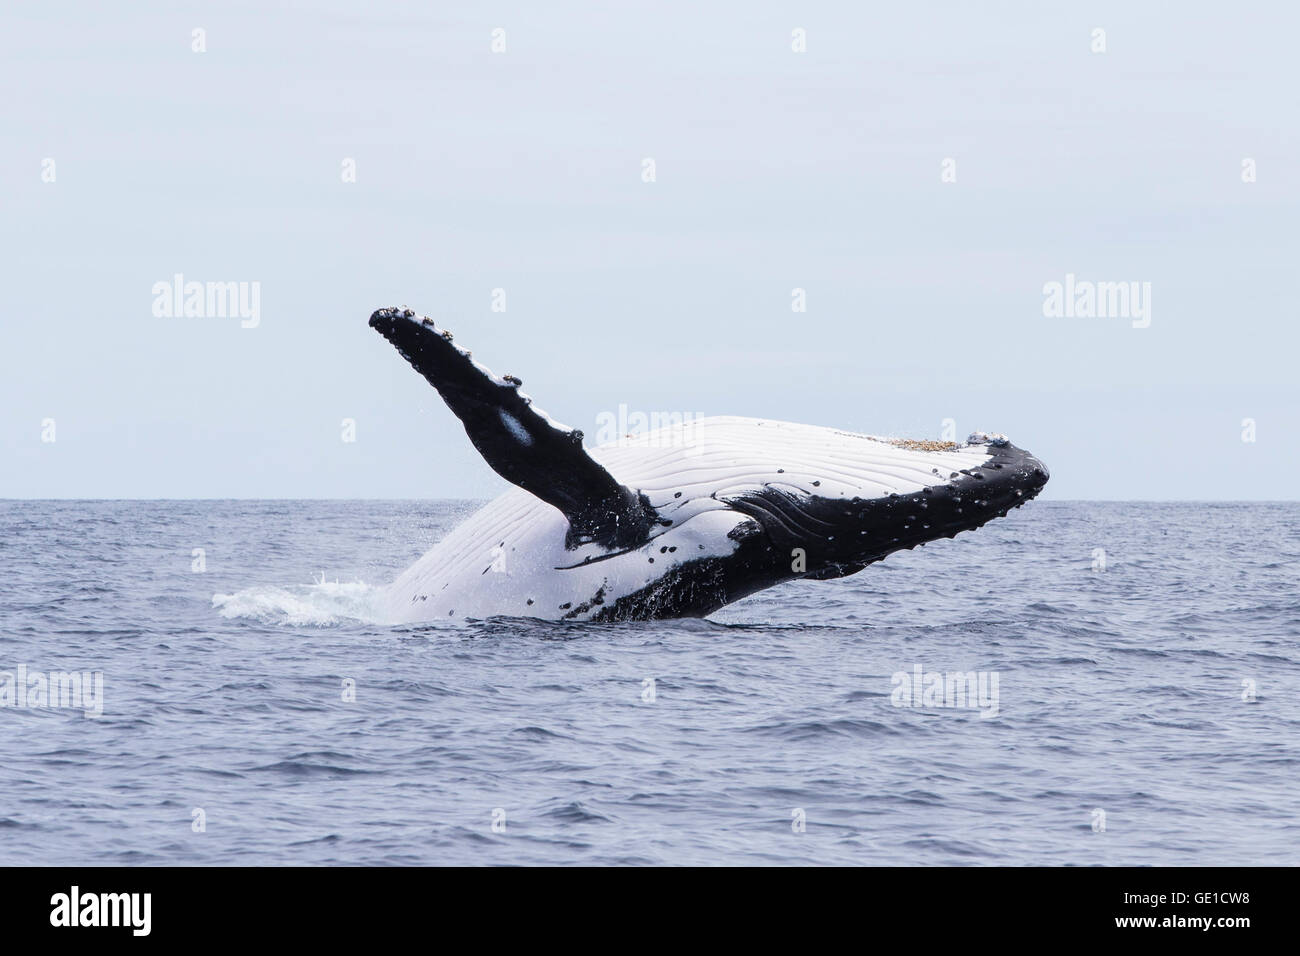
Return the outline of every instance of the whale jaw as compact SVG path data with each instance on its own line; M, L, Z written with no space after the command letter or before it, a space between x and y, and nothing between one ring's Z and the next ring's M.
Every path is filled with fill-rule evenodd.
M946 473L947 480L905 494L893 493L880 498L837 498L796 495L770 488L729 500L733 508L754 518L781 553L802 552L806 570L801 576L820 581L852 574L894 552L975 529L1020 507L1039 494L1050 478L1048 469L1038 458L998 436L991 440L977 433L966 445L988 444L990 454L982 465Z

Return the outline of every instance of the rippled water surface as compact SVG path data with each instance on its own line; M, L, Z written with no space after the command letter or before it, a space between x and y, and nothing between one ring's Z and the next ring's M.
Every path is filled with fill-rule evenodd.
M547 624L523 620L394 627L376 623L376 591L476 506L461 502L0 502L0 672L102 671L103 716L47 706L0 707L0 863L467 864L513 863L1008 864L1300 863L1300 504L1112 504L1036 502L981 530L896 556L846 580L786 584L727 608L709 620L613 625ZM996 717L971 707L897 706L893 674L976 671L997 680Z

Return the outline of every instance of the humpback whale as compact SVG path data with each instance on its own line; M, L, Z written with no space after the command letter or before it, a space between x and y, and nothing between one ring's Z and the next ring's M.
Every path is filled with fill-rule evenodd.
M469 518L396 579L385 591L391 616L402 622L511 616L556 620L621 621L706 615L761 589L799 578L822 580L853 574L892 553L980 526L1035 497L1049 478L1044 464L1000 435L977 433L962 443L890 439L817 426L738 417L714 417L682 422L588 449L582 432L556 422L537 407L514 375L497 376L453 342L453 334L407 308L374 311L369 321L439 393L489 466L514 486Z

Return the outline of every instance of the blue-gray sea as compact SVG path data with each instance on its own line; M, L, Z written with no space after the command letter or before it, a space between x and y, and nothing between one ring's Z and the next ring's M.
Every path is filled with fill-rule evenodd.
M0 864L1300 864L1300 504L1034 503L980 530L893 557L845 580L782 585L701 620L599 625L508 620L397 627L375 623L375 592L477 506L470 502L216 501L0 501L0 685L11 689L0 712ZM102 715L18 695L18 667L32 674L102 672ZM997 687L996 708L902 693L919 665L923 674L972 673Z

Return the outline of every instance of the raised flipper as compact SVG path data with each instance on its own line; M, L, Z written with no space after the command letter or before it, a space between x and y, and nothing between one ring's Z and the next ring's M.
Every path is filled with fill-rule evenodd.
M419 317L409 309L382 309L372 314L368 323L390 341L404 358L433 385L463 425L472 443L497 474L561 511L570 523L566 547L594 543L610 548L627 548L645 540L658 517L645 496L619 483L582 448L583 432L556 423L533 405L530 398L518 390L522 382L513 376L498 377L472 359L470 353L452 344L452 333L437 328L432 319Z

